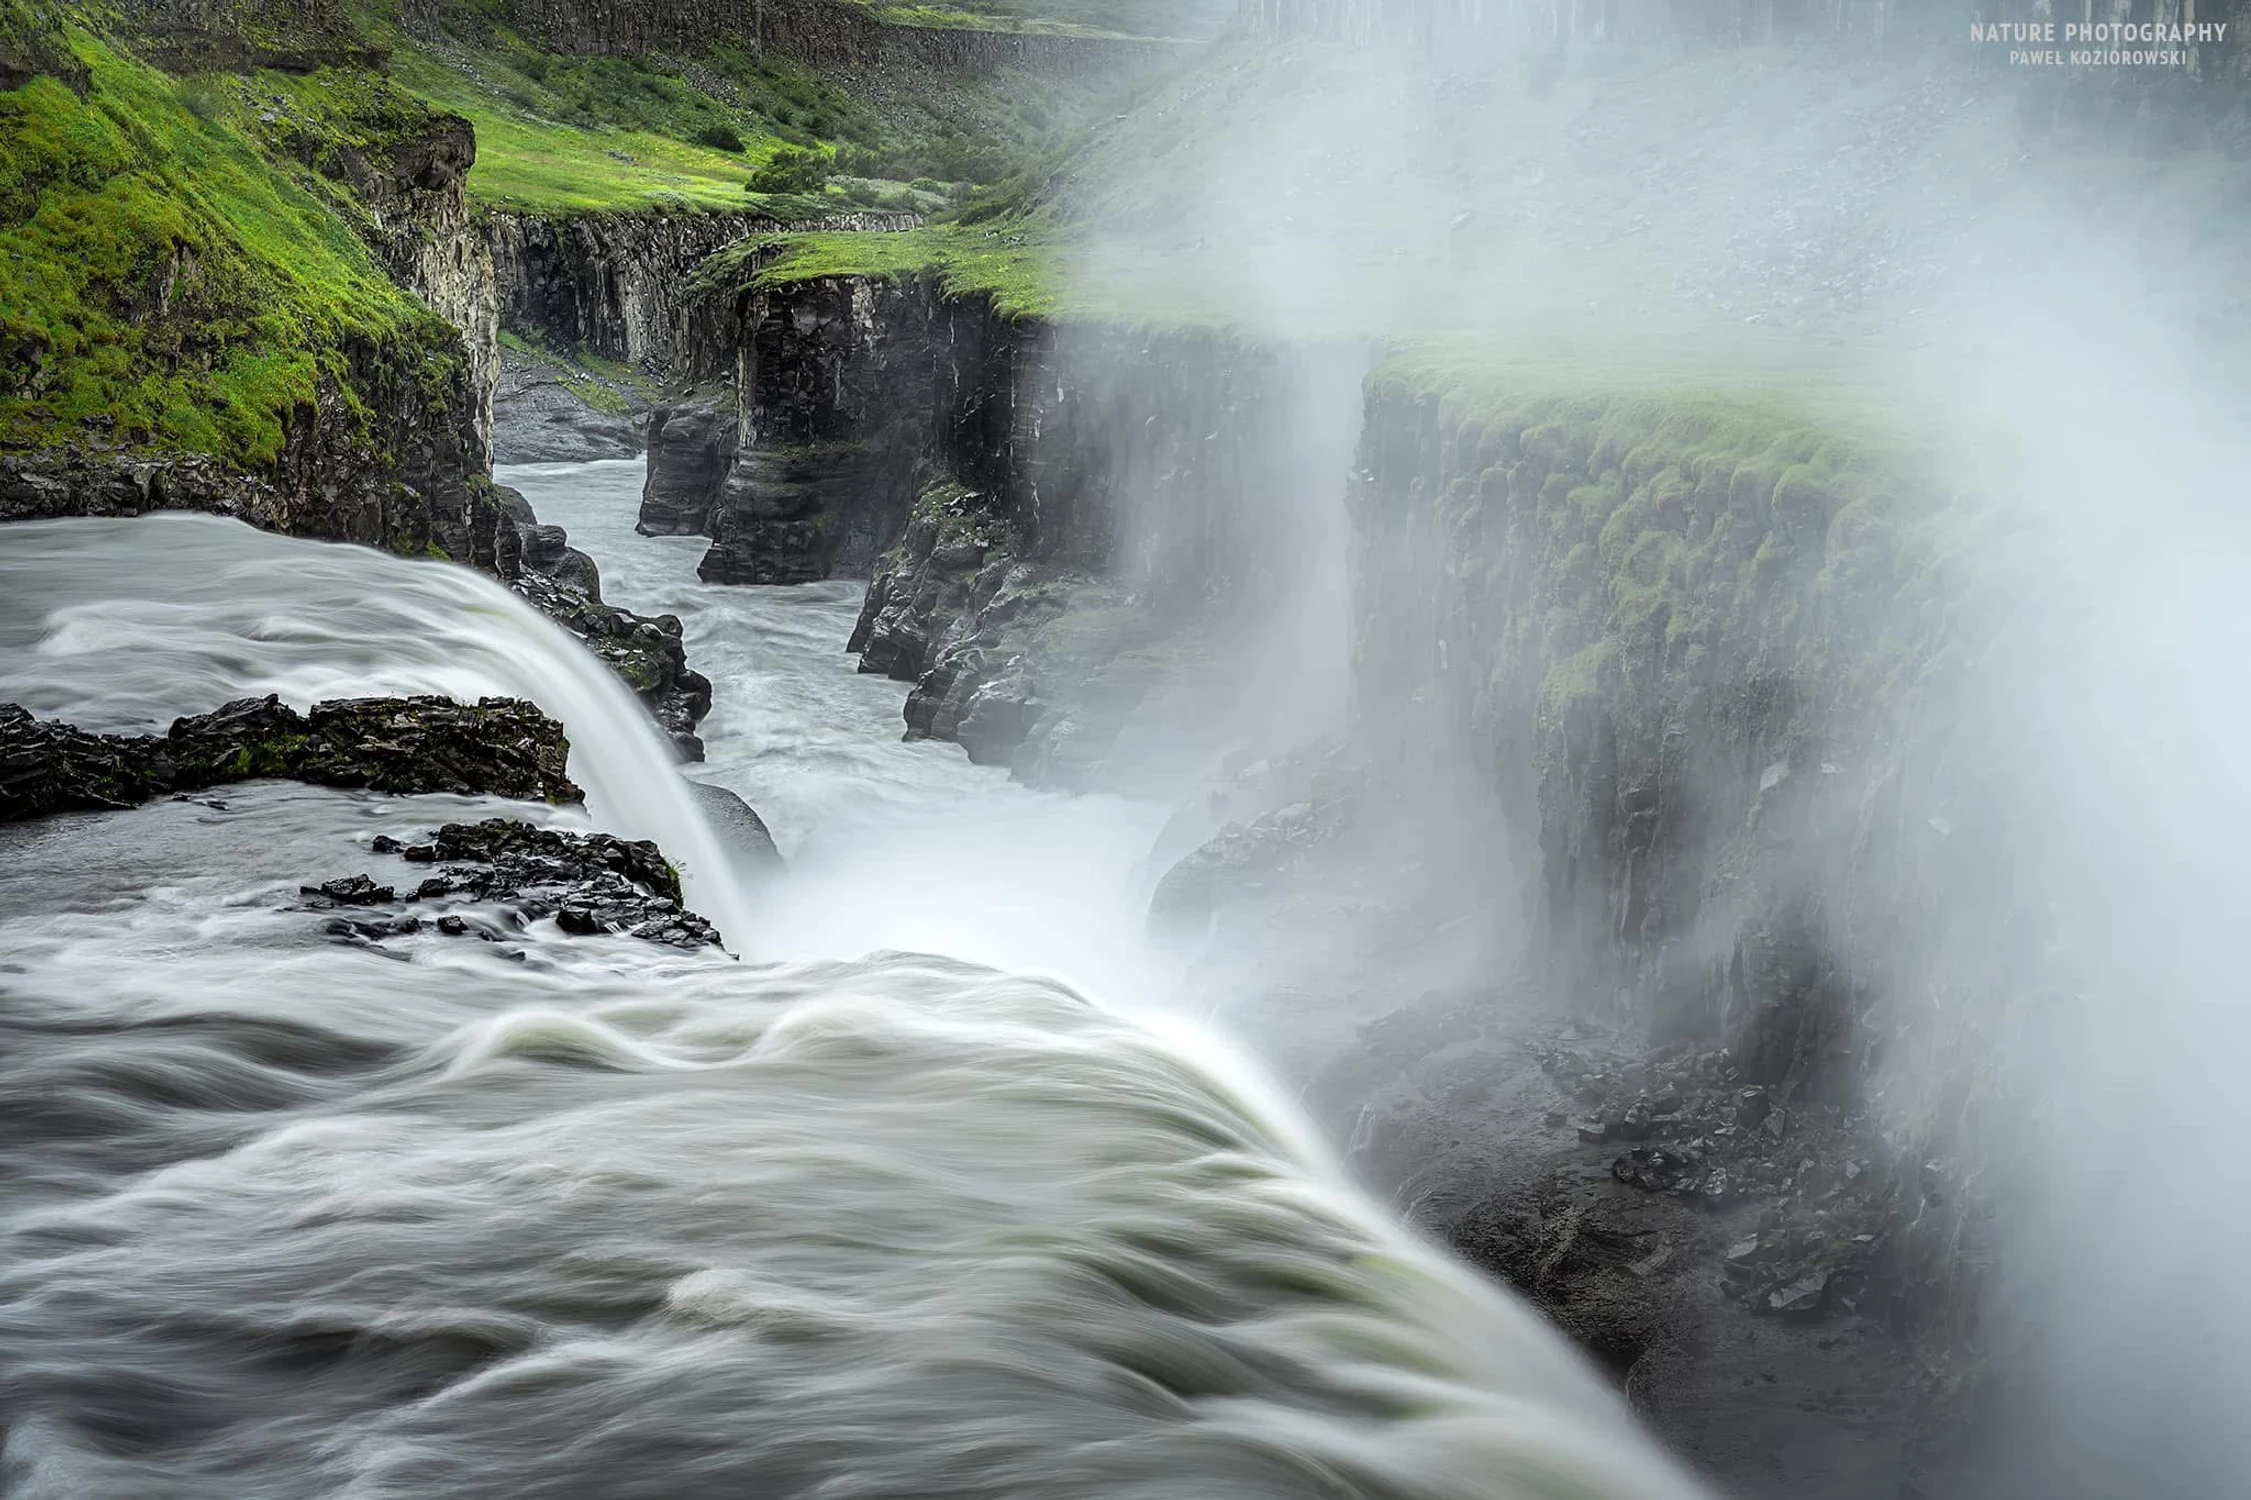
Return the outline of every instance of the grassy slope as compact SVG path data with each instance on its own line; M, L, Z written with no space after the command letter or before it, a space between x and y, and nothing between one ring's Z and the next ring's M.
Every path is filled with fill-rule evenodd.
M475 129L478 152L470 181L474 200L487 207L549 212L695 207L741 210L757 208L762 200L745 192L750 173L785 143L775 138L749 135L744 153L722 151L645 128L561 124L538 113L546 102L529 82L493 83L440 54L409 49L394 55L393 76L429 104L468 117Z
M760 211L787 218L860 210L925 211L978 183L994 182L1047 143L1050 132L1091 108L1087 89L1023 76L991 80L866 80L822 75L792 62L723 49L693 63L648 58L574 57L546 53L503 27L462 16L451 39L430 44L386 28L392 76L428 103L471 119L480 147L469 189L481 206L553 213L695 208ZM754 171L786 148L826 155L837 177L825 191L772 194L746 191Z
M345 342L362 338L387 347L434 336L437 320L387 278L308 173L277 167L254 144L255 110L245 86L233 80L175 81L72 24L49 31L88 69L84 98L50 75L0 97L0 367L32 374L0 394L0 438L19 447L77 434L201 451L249 468L272 462L282 447L284 417L314 399L321 376L341 377ZM11 0L10 20L29 19Z
M808 233L781 237L781 255L748 272L753 285L775 286L823 276L844 274L893 278L926 275L936 277L948 292L989 295L1004 314L1013 317L1053 316L1059 309L1049 262L1053 248L1044 240L1011 231L948 223L895 234ZM698 273L698 281L707 286L742 277L760 246L739 246L714 256Z

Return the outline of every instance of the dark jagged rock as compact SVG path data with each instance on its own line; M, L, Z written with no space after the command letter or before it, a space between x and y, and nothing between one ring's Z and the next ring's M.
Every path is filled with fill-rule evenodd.
M525 569L552 580L561 587L585 595L589 601L600 603L601 583L598 566L591 556L569 545L567 532L562 527L534 523L518 527Z
M320 703L303 715L272 697L234 701L211 713L181 718L163 736L96 734L60 721L40 721L17 705L0 705L0 822L64 811L121 809L163 794L267 777L401 794L446 793L576 802L583 794L566 776L568 745L561 726L521 699L486 698L471 706L436 697L352 699Z
M514 819L492 818L475 824L444 824L427 843L405 845L387 837L376 840L373 852L399 855L408 862L442 864L440 872L418 882L411 899L420 904L465 901L499 905L520 922L553 916L561 930L576 937L611 932L689 949L718 943L718 933L706 920L684 907L678 875L655 844L600 834L541 829ZM309 908L394 904L395 891L359 874L307 887ZM336 935L369 940L421 930L422 917L411 913L372 920L348 919ZM436 930L447 936L464 936L477 926L461 913L447 912L436 917Z
M649 458L637 528L643 535L692 535L706 532L713 500L718 494L735 457L737 435L732 396L684 400L657 408L650 417L647 442Z
M678 616L645 617L605 604L560 579L529 570L517 580L515 588L538 609L578 637L634 690L686 760L702 760L704 747L693 730L711 707L710 681L687 666Z
M301 894L318 897L330 903L351 906L385 904L395 899L395 890L388 886L378 886L367 875L353 875L323 882L316 886L301 887Z
M686 761L701 761L705 751L694 729L711 707L711 684L686 665L681 623L676 616L646 617L602 602L599 568L589 555L570 546L564 527L541 524L528 500L514 488L495 486L514 536L520 564L511 586L537 609L577 637L635 691Z
M422 434L400 450L416 467L418 478L411 486L364 466L330 481L304 482L240 472L199 453L112 449L71 441L37 452L0 454L0 522L75 517L130 517L165 511L195 511L238 520L279 534L361 543L409 556L437 554L507 579L517 568L516 540L491 485L465 469L472 460L450 447L463 437L457 429ZM310 451L302 456L300 474L325 473L329 460ZM309 445L322 441L321 432L310 421L301 435ZM473 415L465 410L455 414L466 424Z
M1508 1282L1536 1303L1562 1330L1621 1378L1652 1349L1684 1340L1685 1321L1676 1288L1681 1276L1681 1235L1653 1205L1629 1196L1580 1197L1567 1177L1558 1176L1500 1194L1471 1210L1453 1230L1452 1243L1468 1260Z

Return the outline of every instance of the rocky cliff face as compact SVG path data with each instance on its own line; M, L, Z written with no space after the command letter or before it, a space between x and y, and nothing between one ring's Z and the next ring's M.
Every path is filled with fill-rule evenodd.
M900 535L917 486L931 474L961 470L983 477L1006 468L1011 451L1006 402L1020 334L979 299L949 299L921 281L829 276L778 288L716 294L694 311L685 373L704 382L701 396L661 411L652 427L652 458L642 526L652 532L706 531L714 541L698 572L718 582L792 583L834 576L864 576Z
M592 213L567 219L495 211L482 219L483 243L496 271L500 321L513 331L560 349L580 350L646 370L660 371L668 364L682 289L693 266L714 251L773 223L757 215L683 212L675 214Z
M497 324L549 354L519 351L505 357L496 400L503 432L497 457L506 462L578 459L639 451L650 407L641 381L671 374L690 274L707 256L747 238L791 228L763 215L681 211L677 213L594 213L566 218L514 213L490 213L481 220L483 251L494 267ZM921 223L913 214L846 214L821 220L822 228L874 233L902 231ZM621 380L570 365L588 356L628 367Z
M1966 631L1919 528L1942 524L1905 473L1860 468L1824 437L1764 413L1617 399L1522 403L1477 419L1448 411L1438 396L1377 382L1352 499L1361 544L1353 567L1363 721L1405 737L1440 735L1475 755L1536 879L1532 914L1545 964L1580 992L1667 1035L1727 1040L1752 1081L1836 1099L1867 1077L1878 1033L1869 997L1897 975L1898 935L1917 927L1961 849L1948 849L1965 751L1937 737L1931 707L1949 700L1953 652Z
M477 447L473 460L480 469L490 464L492 400L499 369L499 315L494 263L470 214L466 181L477 151L471 122L451 114L419 115L402 128L357 140L301 129L286 119L275 127L283 147L346 191L342 204L358 231L395 280L459 332L468 355Z
M687 311L681 365L697 389L655 413L641 527L650 533L711 535L701 576L720 582L783 583L873 573L867 604L851 645L869 669L916 684L905 709L910 733L959 740L973 755L1045 780L1084 781L1139 702L1166 684L1203 628L1264 608L1290 575L1299 550L1287 510L1302 497L1289 485L1304 380L1355 381L1358 350L1264 350L1216 336L1147 334L1006 319L982 295L947 296L932 281L830 276L774 287L717 288Z

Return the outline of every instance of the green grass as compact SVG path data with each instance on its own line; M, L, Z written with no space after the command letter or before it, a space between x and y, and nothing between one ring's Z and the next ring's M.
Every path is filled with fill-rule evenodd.
M752 171L789 141L743 129L744 153L725 152L682 138L718 118L683 106L674 120L678 136L640 127L567 123L537 113L541 105L561 109L561 102L522 81L494 82L510 76L496 67L482 81L435 54L407 48L393 56L392 76L427 103L468 117L477 133L477 159L469 183L478 204L537 213L694 207L740 211L758 209L764 200L744 190ZM617 63L616 58L574 61Z
M697 272L696 285L709 288L743 281L759 286L776 286L828 276L851 275L895 279L930 276L951 294L982 294L991 297L997 310L1007 317L1045 317L1058 312L1051 243L1036 234L974 225L939 224L896 234L804 233L735 246L709 259Z
M285 421L330 386L355 414L344 351L355 343L406 366L456 342L429 312L390 281L308 171L285 170L264 157L251 136L256 112L244 83L231 79L176 81L131 59L83 28L69 24L49 34L87 69L84 98L50 75L0 96L0 365L12 374L0 401L0 439L19 447L96 434L129 444L197 450L244 467L270 466L283 450ZM18 0L7 0L11 22L26 15Z
M1049 142L1055 130L1094 108L1090 89L1026 78L971 80L909 77L869 90L864 81L828 77L788 60L721 48L690 65L640 58L566 56L546 52L503 28L438 43L392 34L391 77L429 105L466 116L476 129L479 157L470 177L471 198L482 207L546 213L699 209L764 212L779 218L803 218L867 208L903 208L920 200L907 187L914 180L995 182ZM748 192L753 173L785 150L820 151L845 181L816 194ZM744 146L739 153L711 143L732 137Z

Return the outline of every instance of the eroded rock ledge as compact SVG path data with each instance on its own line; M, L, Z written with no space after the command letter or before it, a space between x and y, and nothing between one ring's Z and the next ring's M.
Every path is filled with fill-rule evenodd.
M517 819L493 818L472 824L446 823L429 840L410 844L378 835L372 852L399 856L410 865L443 866L410 887L381 885L362 873L301 888L307 910L340 912L329 920L330 935L348 942L370 943L433 929L442 936L476 936L496 942L526 923L553 916L562 932L575 936L614 933L688 949L718 944L720 936L707 920L685 907L677 873L653 842L534 827ZM469 903L481 904L483 911L453 910ZM424 909L441 908L425 921Z
M181 718L163 735L97 734L61 721L40 720L18 705L0 703L0 821L18 821L57 812L124 809L167 794L260 778L294 779L317 785L405 794L447 793L575 803L583 795L566 774L568 743L561 726L524 700L487 697L469 706L436 697L350 699L321 703L302 715L272 696L234 701L211 713Z
M1299 518L1307 465L1299 415L1308 400L1356 390L1366 355L1355 345L1267 347L1200 330L1169 333L1016 317L985 293L949 292L936 278L842 275L768 284L769 248L751 243L705 262L683 307L676 388L652 416L641 531L712 538L698 575L710 583L777 584L871 575L869 604L853 640L866 668L915 684L905 715L910 735L957 739L975 757L1044 784L1088 785L1096 765L1127 766L1148 758L1120 747L1139 708L1176 682L1171 667L1263 610L1311 566L1311 531Z

